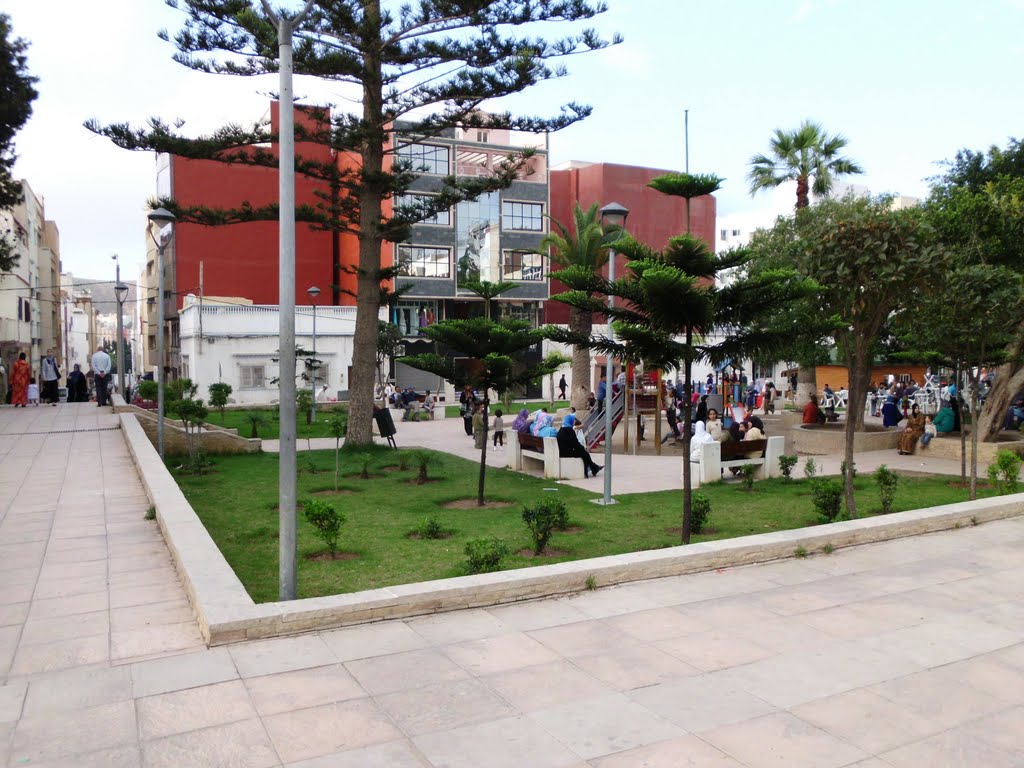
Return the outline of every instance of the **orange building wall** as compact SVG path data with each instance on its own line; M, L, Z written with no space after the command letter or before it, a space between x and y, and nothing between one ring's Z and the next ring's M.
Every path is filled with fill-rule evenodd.
M872 369L869 381L877 384L890 374L896 376L897 381L902 374L907 374L920 385L924 383L924 378L927 367L923 365L879 365ZM846 389L849 385L848 371L845 366L831 365L821 365L816 367L816 381L819 392L827 384L834 390Z

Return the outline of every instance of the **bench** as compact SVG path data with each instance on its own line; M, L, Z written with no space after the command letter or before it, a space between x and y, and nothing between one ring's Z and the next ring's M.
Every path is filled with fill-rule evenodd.
M691 486L697 488L702 484L719 481L724 468L753 464L758 467L754 478L761 479L779 476L778 457L784 454L785 439L782 435L759 440L721 443L717 442L702 444L700 461L691 461ZM746 458L745 454L763 451L762 458Z
M514 433L518 439L509 442L508 468L517 471L524 471L526 462L539 462L545 479L580 479L584 477L584 466L581 458L571 457L564 458L560 457L556 438L552 437L543 438L523 433Z

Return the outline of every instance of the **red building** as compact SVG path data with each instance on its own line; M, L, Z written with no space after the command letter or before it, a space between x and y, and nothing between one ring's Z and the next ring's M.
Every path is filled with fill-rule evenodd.
M656 249L665 248L670 238L686 232L685 201L681 198L665 195L647 186L648 182L655 177L672 171L604 163L573 162L554 167L549 175L551 217L564 224L572 224L572 206L578 202L584 210L596 202L600 206L613 202L620 203L629 210L627 229L632 236ZM716 201L711 195L691 201L692 233L701 238L713 249L716 212ZM544 318L546 323L567 324L569 306L557 301L547 301L545 306ZM616 261L616 276L624 275L626 258L620 254ZM550 292L553 297L566 289L559 281L551 280Z

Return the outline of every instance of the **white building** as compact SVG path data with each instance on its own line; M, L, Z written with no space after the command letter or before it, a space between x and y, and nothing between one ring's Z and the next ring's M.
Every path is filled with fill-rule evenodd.
M279 314L277 306L253 305L241 299L204 299L201 309L198 297L187 295L180 316L181 374L199 386L199 396L207 398L207 388L211 383L224 382L232 387L231 399L238 403L272 403L279 399L279 386L272 382L279 377ZM356 307L327 306L316 308L316 358L322 362L318 372L318 400L332 400L347 392L352 361ZM313 348L313 307L296 307L296 346L310 352ZM298 379L298 387L309 386L309 379ZM302 374L302 364L297 367L296 375Z

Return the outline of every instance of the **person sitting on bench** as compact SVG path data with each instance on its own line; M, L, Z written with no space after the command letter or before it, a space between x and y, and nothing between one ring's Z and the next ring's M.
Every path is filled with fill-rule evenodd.
M559 456L563 458L577 457L582 459L584 466L584 477L595 476L603 467L594 462L589 452L578 439L575 428L576 418L572 413L564 417L562 427L557 431L556 438L559 450Z

